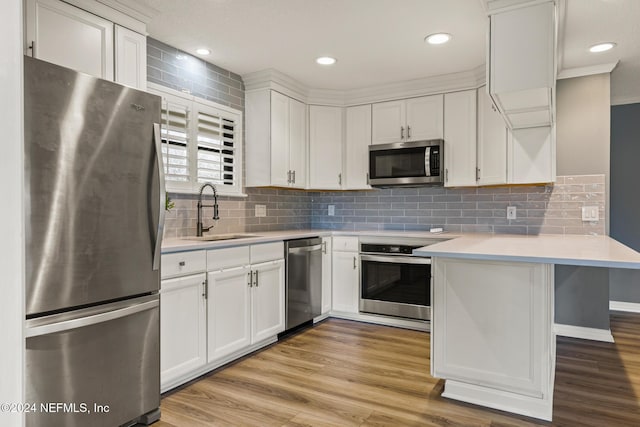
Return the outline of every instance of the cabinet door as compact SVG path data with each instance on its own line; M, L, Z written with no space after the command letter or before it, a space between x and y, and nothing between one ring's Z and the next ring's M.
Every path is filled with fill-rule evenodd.
M322 304L321 314L325 314L332 310L332 237L323 237L322 240Z
M372 104L372 144L384 144L404 141L406 137L406 104L405 100L393 101Z
M471 90L446 94L444 100L445 120L444 129L445 186L476 186L476 90Z
M162 281L160 294L161 372L161 386L164 390L174 380L206 364L206 301L204 293L205 273L199 274Z
M309 153L309 189L340 189L342 185L342 108L325 106L309 106L310 126Z
M33 44L31 54L36 58L66 67L104 79L113 80L114 74L114 46L113 23L97 16L58 0L28 0L26 4L26 37L27 45Z
M343 164L345 183L345 189L368 189L372 188L368 184L369 160L369 154L368 150L371 143L371 122L372 112L371 105L365 105L361 106L351 107L346 108L346 136L344 144L344 148L345 158Z
M289 169L290 132L289 97L271 90L271 185L276 186L289 186ZM262 160L267 162L267 159Z
M208 335L208 361L210 362L218 360L249 345L251 341L250 306L251 272L249 266L208 273L209 288L207 328Z
M254 265L252 266L253 274L253 283L251 303L252 327L252 334L251 344L256 343L270 337L274 336L283 331L285 326L284 265L284 260L279 260Z
M478 185L485 185L502 184L506 183L507 165L507 128L502 116L494 105L492 100L486 92L485 86L477 90L478 119L477 152Z
M333 252L332 263L332 310L341 312L358 313L359 309L359 257L357 252Z
M414 98L406 100L406 121L405 140L412 141L435 139L443 139L443 95L433 95L424 97Z
M554 128L550 127L534 127L536 128L519 129L511 131L508 138L508 173L509 183L518 184L553 182L556 178L555 164L556 160L555 155L555 141Z
M289 161L289 168L292 172L291 179L291 186L295 188L305 188L307 183L306 174L307 176L307 146L306 105L294 99L290 99L290 138Z
M140 34L115 24L115 81L121 84L133 87L142 90L146 90L146 36Z

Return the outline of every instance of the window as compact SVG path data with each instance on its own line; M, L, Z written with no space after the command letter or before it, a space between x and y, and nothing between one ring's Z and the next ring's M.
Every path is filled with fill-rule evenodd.
M162 148L165 170L166 190L172 192L196 193L204 182L214 183L220 195L242 195L242 115L240 111L156 85L149 84L151 92L162 97L162 121L161 126Z

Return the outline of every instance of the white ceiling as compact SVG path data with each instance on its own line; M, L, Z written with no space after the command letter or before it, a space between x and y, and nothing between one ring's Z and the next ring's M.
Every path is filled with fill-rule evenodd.
M355 89L475 69L485 63L486 16L481 0L141 0L137 0L138 5L159 11L147 25L150 36L192 54L200 46L213 50L206 60L241 75L272 68L287 74L307 86L316 89ZM620 61L612 76L612 100L640 100L640 5L640 0L560 0L565 11L560 34L560 69L575 68ZM435 32L448 32L454 36L446 45L433 46L423 43L424 36ZM595 55L588 52L588 46L601 41L615 41L619 45L610 52ZM315 57L326 55L336 57L339 63L331 67L322 67L315 64Z

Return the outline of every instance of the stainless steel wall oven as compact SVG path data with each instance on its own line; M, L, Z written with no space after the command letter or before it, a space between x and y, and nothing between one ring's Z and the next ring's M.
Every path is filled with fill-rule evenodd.
M412 256L412 250L436 242L434 240L403 238L385 238L381 237L374 240L360 240L361 284L359 306L360 312L388 315L423 320L430 320L430 311L431 258Z

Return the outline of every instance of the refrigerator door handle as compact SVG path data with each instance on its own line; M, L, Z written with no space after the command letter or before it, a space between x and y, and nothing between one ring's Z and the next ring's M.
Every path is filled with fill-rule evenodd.
M125 306L124 308L117 309L105 312L99 309L97 314L88 314L77 318L31 327L29 327L27 321L26 338L39 336L61 332L97 324L124 317L140 312L152 309L159 306L159 302L156 298L155 300Z
M160 199L158 224L155 242L155 248L153 256L153 270L158 270L160 266L161 251L163 231L166 211L166 201L165 178L162 155L162 144L160 128L160 124L154 122L153 126L154 130L154 138L157 161L159 180L159 187Z

